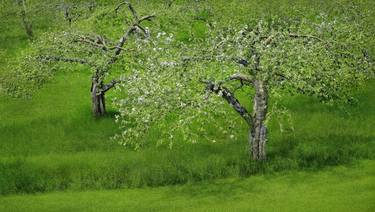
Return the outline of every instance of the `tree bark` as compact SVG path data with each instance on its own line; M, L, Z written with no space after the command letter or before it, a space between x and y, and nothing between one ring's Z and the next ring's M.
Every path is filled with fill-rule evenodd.
M93 80L92 85L91 93L92 101L92 112L95 117L99 117L105 114L106 113L105 100L105 92L101 91L100 86L101 88L100 83L99 83L95 80Z
M69 25L69 27L71 27L72 19L70 12L70 8L69 5L65 4L65 1L64 4L64 16L66 21L68 21Z
M19 0L18 3L20 5L21 9L20 13L22 20L22 22L24 26L26 33L29 38L30 39L34 38L33 37L32 23L28 20L26 9L26 5L25 0Z
M267 129L265 123L267 113L268 101L268 95L266 85L264 81L258 80L254 80L255 95L253 105L253 123L249 131L249 143L250 155L252 160L266 160L266 153Z

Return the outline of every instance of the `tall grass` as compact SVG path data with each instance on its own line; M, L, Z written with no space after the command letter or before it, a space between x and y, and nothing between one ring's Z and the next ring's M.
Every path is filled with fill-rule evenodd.
M226 179L210 182L153 188L75 192L57 192L45 194L0 196L0 211L103 211L181 211L336 211L340 212L347 211L372 211L375 207L374 199L375 161L363 161L355 166L338 167L312 172L292 172L275 175L252 176L246 179Z

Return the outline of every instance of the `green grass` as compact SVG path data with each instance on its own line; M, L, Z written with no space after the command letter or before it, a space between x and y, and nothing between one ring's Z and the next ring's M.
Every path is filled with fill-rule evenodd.
M109 103L114 94L109 94L108 104L110 113L106 117L98 119L92 118L90 111L90 74L80 68L81 72L60 72L29 99L16 99L0 94L0 195L8 195L63 191L69 192L32 196L17 196L1 197L0 211L18 206L19 209L50 210L54 208L64 210L77 210L84 208L116 210L124 207L145 209L151 207L157 210L201 210L260 209L310 210L330 209L339 211L350 206L355 210L365 210L372 206L368 200L373 193L374 162L368 162L356 169L338 168L339 175L331 171L316 174L312 172L329 166L355 164L357 160L375 159L375 82L371 81L357 93L358 105L344 105L341 109L324 105L312 98L286 96L281 103L290 110L295 130L281 133L277 121L271 120L267 162L255 163L248 161L246 127L231 129L236 138L232 140L219 134L212 126L207 126L211 133L208 139L202 138L198 144L184 143L177 140L173 150L153 145L160 135L157 129L152 129L145 137L151 145L137 152L127 149L108 139L119 130L113 119L116 112ZM160 17L160 27L164 30L174 31L181 40L189 40L190 36L206 37L203 21L232 17L241 22L248 16L261 16L288 8L289 1L252 1L236 10L236 1L229 6L223 1L217 1L209 8L205 3L195 11L194 6L186 10L186 1L179 1L166 14L187 14L186 17ZM15 26L0 35L0 74L10 72L6 68L7 61L13 61L20 52L30 47L22 29ZM78 22L76 26L90 29L103 23L101 31L117 34L110 31L115 27L105 21L96 23L93 17L87 21ZM336 5L330 1L322 5L318 2L301 1L297 5L299 9L312 7L327 11ZM41 27L36 27L37 35L48 29L47 21L40 19ZM174 187L131 189L115 191L105 191L112 189L166 186L179 185ZM363 190L367 185L368 191L356 190L357 183ZM168 208L170 199L175 200L175 204ZM287 170L291 170L291 174L281 174ZM159 3L155 3L158 9L163 8ZM166 124L173 124L173 120L168 120ZM362 1L369 6L371 1ZM211 181L231 177L227 180ZM311 15L317 12L311 8ZM295 172L308 169L309 172ZM306 193L306 199L299 196ZM7 24L0 21L1 27ZM242 178L252 176L248 180ZM346 178L345 172L350 172ZM101 190L82 192L86 190ZM216 121L221 122L220 116ZM211 143L214 138L217 142Z
M2 133L0 145L1 156L22 156L44 154L78 152L92 150L110 150L113 146L107 139L115 133L116 127L110 114L102 119L93 119L90 112L91 109L89 91L90 88L89 73L65 73L59 75L57 79L52 81L49 85L33 96L32 99L17 99L4 97L5 101L0 104L0 109L3 113L1 117L0 129Z
M208 183L201 183L193 185L173 186L154 188L133 189L98 191L76 192L61 192L45 194L0 197L0 211L120 211L341 211L351 211L375 211L375 161L363 161L353 166L341 166L317 172L292 172L275 175L266 175L250 177L246 179L230 179L220 180Z
M293 116L295 131L291 133L281 134L276 122L271 123L271 133L268 151L270 159L265 163L250 163L247 159L247 141L245 128L233 131L237 138L233 140L213 134L210 136L218 141L215 145L203 139L200 144L189 144L181 143L171 150L151 145L147 148L137 152L127 150L109 139L118 129L112 118L113 113L102 119L91 118L88 85L88 73L62 73L54 80L39 91L30 99L13 99L5 97L5 101L0 103L1 120L0 127L0 194L43 192L61 190L109 189L129 187L158 186L211 180L219 178L248 176L259 173L298 169L316 169L327 166L349 163L357 159L374 159L374 153L374 104L373 83L359 94L359 104L346 106L347 113L321 104L312 99L297 97L287 98L284 103L290 109ZM145 137L152 143L158 135L158 131L153 131Z

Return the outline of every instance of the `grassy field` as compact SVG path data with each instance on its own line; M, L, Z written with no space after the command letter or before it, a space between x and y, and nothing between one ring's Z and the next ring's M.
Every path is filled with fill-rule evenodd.
M173 149L153 145L161 137L156 129L151 130L145 137L150 145L139 151L126 149L110 139L119 130L113 118L117 110L108 104L110 113L99 119L92 118L90 111L90 72L81 68L76 72L60 72L29 98L12 98L0 92L0 211L114 211L118 210L185 211L231 211L235 210L274 211L373 211L375 195L375 81L370 81L355 93L359 103L340 107L323 105L314 98L295 96L285 96L281 102L291 113L294 130L287 130L282 133L276 120L271 120L267 162L255 163L248 160L246 126L232 131L236 139L223 136L213 128L209 139L203 138L196 144L177 141ZM218 1L210 7L210 3L199 5L183 17L182 13L177 17L160 17L160 25L167 30L176 30L176 36L182 40L200 33L197 22L218 19L234 14L233 19L240 21L248 17L255 17L279 11L286 13L290 1L270 1L250 1L236 11L238 1L234 1L228 6L225 1ZM22 52L29 49L29 43L17 18L12 16L9 20L1 19L0 28L8 30L0 32L0 76L10 73L7 64L15 61ZM296 3L295 7L308 9L310 15L319 10L329 12L334 11L335 3L325 1L311 2L302 0ZM56 16L48 27L48 19L39 18L35 22L36 36L48 30L60 30ZM92 17L87 20L78 20L74 26L86 29L96 28ZM185 1L176 1L176 5L166 14L172 14L190 3ZM154 0L155 10L165 9L165 2ZM109 31L114 27L105 21L100 31ZM108 9L115 4L104 0L99 6ZM143 11L149 9L140 1L135 5ZM370 8L374 1L360 1ZM109 103L115 94L111 93L108 97ZM172 124L174 120L160 120ZM217 117L219 122L226 117Z
M248 176L258 173L294 169L316 169L326 166L347 163L357 159L374 159L374 111L372 85L361 93L359 104L345 107L350 114L320 104L311 99L299 98L291 98L286 102L291 110L293 115L295 130L292 134L281 134L278 130L278 126L274 124L269 150L269 160L263 164L248 163L245 130L236 132L237 140L231 140L227 138L215 137L219 142L215 145L203 140L198 144L181 144L170 150L163 147L157 148L153 146L137 152L125 149L108 138L116 132L117 128L110 116L99 120L91 118L87 92L88 86L80 81L89 76L84 73L60 74L56 79L37 93L32 99L12 99L5 97L6 101L1 102L0 147L0 185L2 194L42 192L60 190L110 189L128 187L156 186L200 181L226 177ZM149 135L150 143L157 134Z
M329 168L316 172L293 172L270 175L255 176L244 179L232 179L218 180L208 183L200 183L192 185L174 186L154 188L97 191L77 192L63 192L44 194L0 197L0 211L341 211L375 211L375 165L374 161L362 161L354 166Z

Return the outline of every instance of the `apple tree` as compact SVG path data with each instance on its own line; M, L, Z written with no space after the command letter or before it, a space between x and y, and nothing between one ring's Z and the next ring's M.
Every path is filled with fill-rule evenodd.
M193 125L201 124L198 131L205 127L205 122L214 122L212 113L218 113L227 118L228 126L218 126L218 131L227 128L239 120L228 116L225 104L230 105L248 127L248 141L250 158L254 160L266 160L267 128L267 121L270 115L269 110L269 99L275 96L285 95L289 93L306 95L315 97L326 103L343 102L349 102L353 100L353 90L363 83L373 71L373 63L368 52L367 46L368 31L358 30L357 25L338 20L330 20L323 15L318 21L314 22L304 19L294 20L276 17L251 20L246 24L232 25L223 27L211 24L208 39L187 43L173 42L166 51L175 51L174 58L164 58L159 63L164 63L166 67L157 71L148 69L140 73L139 77L131 79L129 83L137 84L137 87L131 86L137 95L130 95L137 98L117 101L121 112L117 120L124 129L122 135L118 136L124 145L135 145L137 149L141 144L135 142L133 138L143 134L163 117L173 113L176 123L166 127L172 145L173 141L173 132L177 130L184 133L187 140L196 141L200 134L191 130ZM238 91L245 93L247 99L251 100L252 108L247 107L238 96ZM131 100L131 105L125 102ZM158 63L155 60L149 63Z

